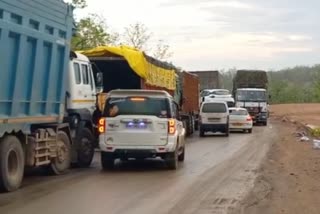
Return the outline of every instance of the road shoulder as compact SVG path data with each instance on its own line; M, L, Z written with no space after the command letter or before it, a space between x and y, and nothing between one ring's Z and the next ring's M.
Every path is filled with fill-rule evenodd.
M320 150L314 150L311 143L299 142L294 134L299 128L296 124L280 121L274 121L275 124L278 124L280 136L278 141L273 143L259 171L259 175L255 181L255 186L249 195L241 202L241 206L236 213L256 214L255 213L263 214L278 213L288 213L292 214L297 213L309 213L307 214L319 213L320 207L319 200L320 182L319 184L320 170Z

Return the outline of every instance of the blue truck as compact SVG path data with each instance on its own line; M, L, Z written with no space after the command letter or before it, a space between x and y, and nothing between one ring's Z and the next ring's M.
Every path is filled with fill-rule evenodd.
M72 163L79 163L80 167L90 165L94 153L93 142L93 124L89 121L81 121L81 112L88 112L67 109L66 103L68 99L67 95L68 81L70 77L70 60L74 63L77 58L81 61L81 68L91 73L90 65L78 55L70 52L70 43L74 27L73 8L61 0L34 0L30 1L12 0L0 0L0 140L0 190L10 192L18 189L21 185L25 167L44 167L54 174L63 174L67 171ZM91 78L90 73L86 73L89 90L95 88L94 83L89 85ZM82 139L77 138L76 133L81 133ZM81 83L80 76L77 83ZM80 70L76 71L80 74Z

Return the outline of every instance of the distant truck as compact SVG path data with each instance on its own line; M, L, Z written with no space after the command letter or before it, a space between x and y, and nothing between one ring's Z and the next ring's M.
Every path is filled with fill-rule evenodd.
M254 122L258 123L262 123L263 125L267 125L268 113L268 77L266 71L256 70L238 70L233 80L233 94L235 99L235 103L236 107L241 107L246 108L252 117Z
M93 69L94 73L102 72L103 89L102 90L106 97L102 96L98 97L97 105L98 105L95 115L97 115L93 121L97 121L104 108L104 102L109 91L117 89L137 89L160 90L164 90L174 97L175 102L180 105L180 114L183 119L184 125L186 129L187 135L191 135L197 127L198 110L199 108L198 101L199 82L198 77L187 72L178 70L177 68L169 64L153 58L137 50L135 50L125 46L115 47L109 47L105 46L81 52L89 57L89 59L93 65ZM163 84L171 81L175 78L175 88L171 87L172 84ZM163 86L155 86L155 84L148 83L148 81L154 81ZM148 78L143 78L144 73L141 71L151 72L145 76ZM147 66L149 69L144 70Z
M216 89L223 88L223 81L222 76L219 71L213 70L209 71L189 71L189 72L198 76L199 77L200 85L200 91L204 90L205 89Z
M1 58L0 63L1 72L0 83L0 191L14 191L20 187L23 177L25 167L45 167L54 174L62 174L66 172L72 163L85 168L90 165L94 154L95 130L92 120L92 116L95 106L96 85L89 60L83 55L70 52L69 44L71 39L73 27L73 20L72 7L60 0L41 1L41 5L38 1L0 0L0 7L0 54Z

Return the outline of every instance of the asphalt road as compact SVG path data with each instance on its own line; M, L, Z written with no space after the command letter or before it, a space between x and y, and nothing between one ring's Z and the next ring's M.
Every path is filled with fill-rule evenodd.
M226 213L233 210L247 193L253 185L257 168L265 155L272 141L276 140L277 135L276 128L271 126L265 127L255 127L252 134L232 133L230 137L216 136L209 136L201 139L197 135L188 139L185 163L176 171L167 170L162 160L149 160L142 162L131 161L117 164L116 170L109 172L102 171L99 162L99 153L96 154L95 161L90 169L73 169L68 174L61 176L50 176L44 175L40 172L32 172L27 175L21 189L13 193L0 194L0 214L58 214L118 214L181 213L185 214L194 213L200 214L207 213Z

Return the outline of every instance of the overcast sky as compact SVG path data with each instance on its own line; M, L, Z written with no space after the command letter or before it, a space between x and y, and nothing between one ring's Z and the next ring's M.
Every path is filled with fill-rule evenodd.
M88 8L76 11L76 15L79 19L89 13L97 13L104 16L111 27L117 31L122 31L123 27L136 22L142 22L159 38L165 40L170 46L175 55L171 58L175 64L182 67L186 70L196 70L219 69L236 67L246 69L276 69L298 65L310 65L320 63L320 0L102 0L87 0Z

